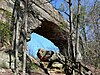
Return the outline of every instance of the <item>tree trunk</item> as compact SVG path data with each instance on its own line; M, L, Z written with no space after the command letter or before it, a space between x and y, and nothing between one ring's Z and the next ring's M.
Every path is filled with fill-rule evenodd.
M26 71L26 57L27 45L26 37L27 37L27 20L28 16L27 12L28 4L28 0L26 0L25 9L24 8L25 12L25 26L24 30L25 28L25 33L26 35L22 37L24 37L24 43L23 56L23 75L25 75Z
M70 27L70 46L72 57L73 62L74 60L74 54L73 47L72 34L72 27L73 29L72 22L72 0L69 0L69 9L70 17L69 15Z
M80 1L82 0L78 0L78 9L77 14L78 12L77 19L76 32L76 42L75 46L76 56L76 61L80 61L82 58L81 54L79 50L79 36L80 32L79 34L80 22L80 4L81 6Z
M19 39L18 41L19 33L19 18L17 10L17 6L19 6L19 2L20 1L16 0L14 6L12 17L12 22L14 30L13 31L13 37L12 48L15 52L14 57L15 55L15 65L14 63L15 67L14 65L15 72L15 75L18 75L18 45Z
M16 39L15 52L15 75L18 75L18 42L19 30L18 31L19 27L19 22L17 22L16 27Z
M72 14L72 0L69 0L69 13L70 17L69 15L70 27L70 46L72 58L72 61L75 61L75 53L73 52L75 52L73 48L73 46L72 35L73 33L72 32L73 26L72 17L73 19ZM72 68L72 74L75 75L75 72ZM73 62L72 65L74 64Z

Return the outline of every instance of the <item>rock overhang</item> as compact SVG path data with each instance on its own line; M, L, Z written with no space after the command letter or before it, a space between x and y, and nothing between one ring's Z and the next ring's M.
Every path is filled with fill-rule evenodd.
M67 28L69 24L68 24L67 20L65 20L63 16L46 0L29 0L28 5L28 29L31 33L34 32L35 32L45 37L50 40L56 45L62 49L61 45L65 45L67 43L68 33L68 28ZM25 5L24 0L19 0L19 4L21 4L17 7L20 9L16 10L16 11L19 16L19 17L21 21L20 20L20 24L21 26L23 24L23 20L25 11L24 12ZM11 11L9 12L13 12L12 10L14 7L14 2L16 1L10 0L11 1L4 0L3 3L7 5L5 6L6 5L1 6L6 10ZM10 9L5 9L8 8Z

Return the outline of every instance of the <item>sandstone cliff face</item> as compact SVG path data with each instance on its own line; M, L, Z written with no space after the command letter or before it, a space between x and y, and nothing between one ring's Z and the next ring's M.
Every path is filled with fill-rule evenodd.
M50 21L54 23L59 26L63 25L62 24L62 23L66 23L68 26L68 23L56 9L47 1L49 0L29 0L28 5L28 10L29 22L31 23L32 21L32 25L29 26L33 27L30 29L33 29L40 25L41 25L41 20L47 19L45 20ZM0 8L2 8L9 11L9 12L13 12L13 11L15 0L1 0L0 3ZM19 15L20 15L21 19L24 15L22 14L24 14L24 10L23 10L25 6L24 5L24 0L20 1L22 0L19 0L20 2L19 10L17 10Z
M53 42L59 47L62 49L61 45L63 44L67 44L64 42L67 42L68 34L66 31L68 31L67 26L68 28L68 23L56 9L54 9L54 7L46 0L29 0L28 5L28 30L32 32L35 32L47 38ZM14 6L14 4L15 0L1 0L0 3L0 8L2 8L12 13L13 13L13 8L16 7L16 12L19 16L21 20L20 22L21 22L20 24L24 23L23 22L24 15L25 11L24 12L25 5L24 0L19 0L19 2L18 6ZM3 16L3 12L1 14L0 12L1 16ZM66 27L66 28L64 27L65 25Z

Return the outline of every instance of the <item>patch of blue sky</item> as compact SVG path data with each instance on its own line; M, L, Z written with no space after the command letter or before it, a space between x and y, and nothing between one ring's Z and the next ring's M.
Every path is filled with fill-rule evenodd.
M49 40L42 36L35 33L32 33L31 35L31 39L28 43L27 41L28 46L28 50L27 53L32 56L36 58L37 58L37 55L38 49L42 48L46 50L57 52L59 51L59 48L56 46Z
M62 16L66 19L70 18L63 12L65 12L69 13L68 8L68 4L63 0L55 0L50 3L62 14ZM64 7L64 11L61 11L60 6L61 4L65 4L62 6Z
M69 14L69 9L68 11L69 7L68 3L64 2L67 1L68 2L70 0L52 0L51 3L56 9L60 9L59 8L61 4L62 3L63 3L65 8L65 12ZM81 0L81 5L87 6L88 7L90 7L94 4L92 3L96 0ZM73 9L77 4L78 6L78 0L72 0L72 5ZM69 19L69 18L65 13L60 11L61 10L58 10L63 16L65 19ZM90 11L88 10L90 9L86 8L87 12Z

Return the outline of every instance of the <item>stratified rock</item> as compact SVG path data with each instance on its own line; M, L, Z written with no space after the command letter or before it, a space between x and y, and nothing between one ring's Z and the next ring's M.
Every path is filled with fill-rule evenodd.
M49 0L27 0L29 1L28 4L28 32L32 32L30 33L34 32L43 36L52 41L55 45L59 47L62 53L64 54L64 47L65 49L68 42L68 38L69 34L68 31L69 25L68 23L58 11L47 1ZM24 8L25 8L25 4L24 0L1 0L0 3L0 8L2 8L12 13L13 12L13 8L16 7L15 11L16 11L19 16L20 22L20 27L21 27L22 24L23 26L24 17L25 13ZM4 12L3 10L1 14L0 12L1 17L5 19L1 19L4 20L6 19L3 16L3 12ZM17 6L14 6L15 1L20 1L19 3L17 2L18 3ZM21 28L20 28L19 28L20 31Z

